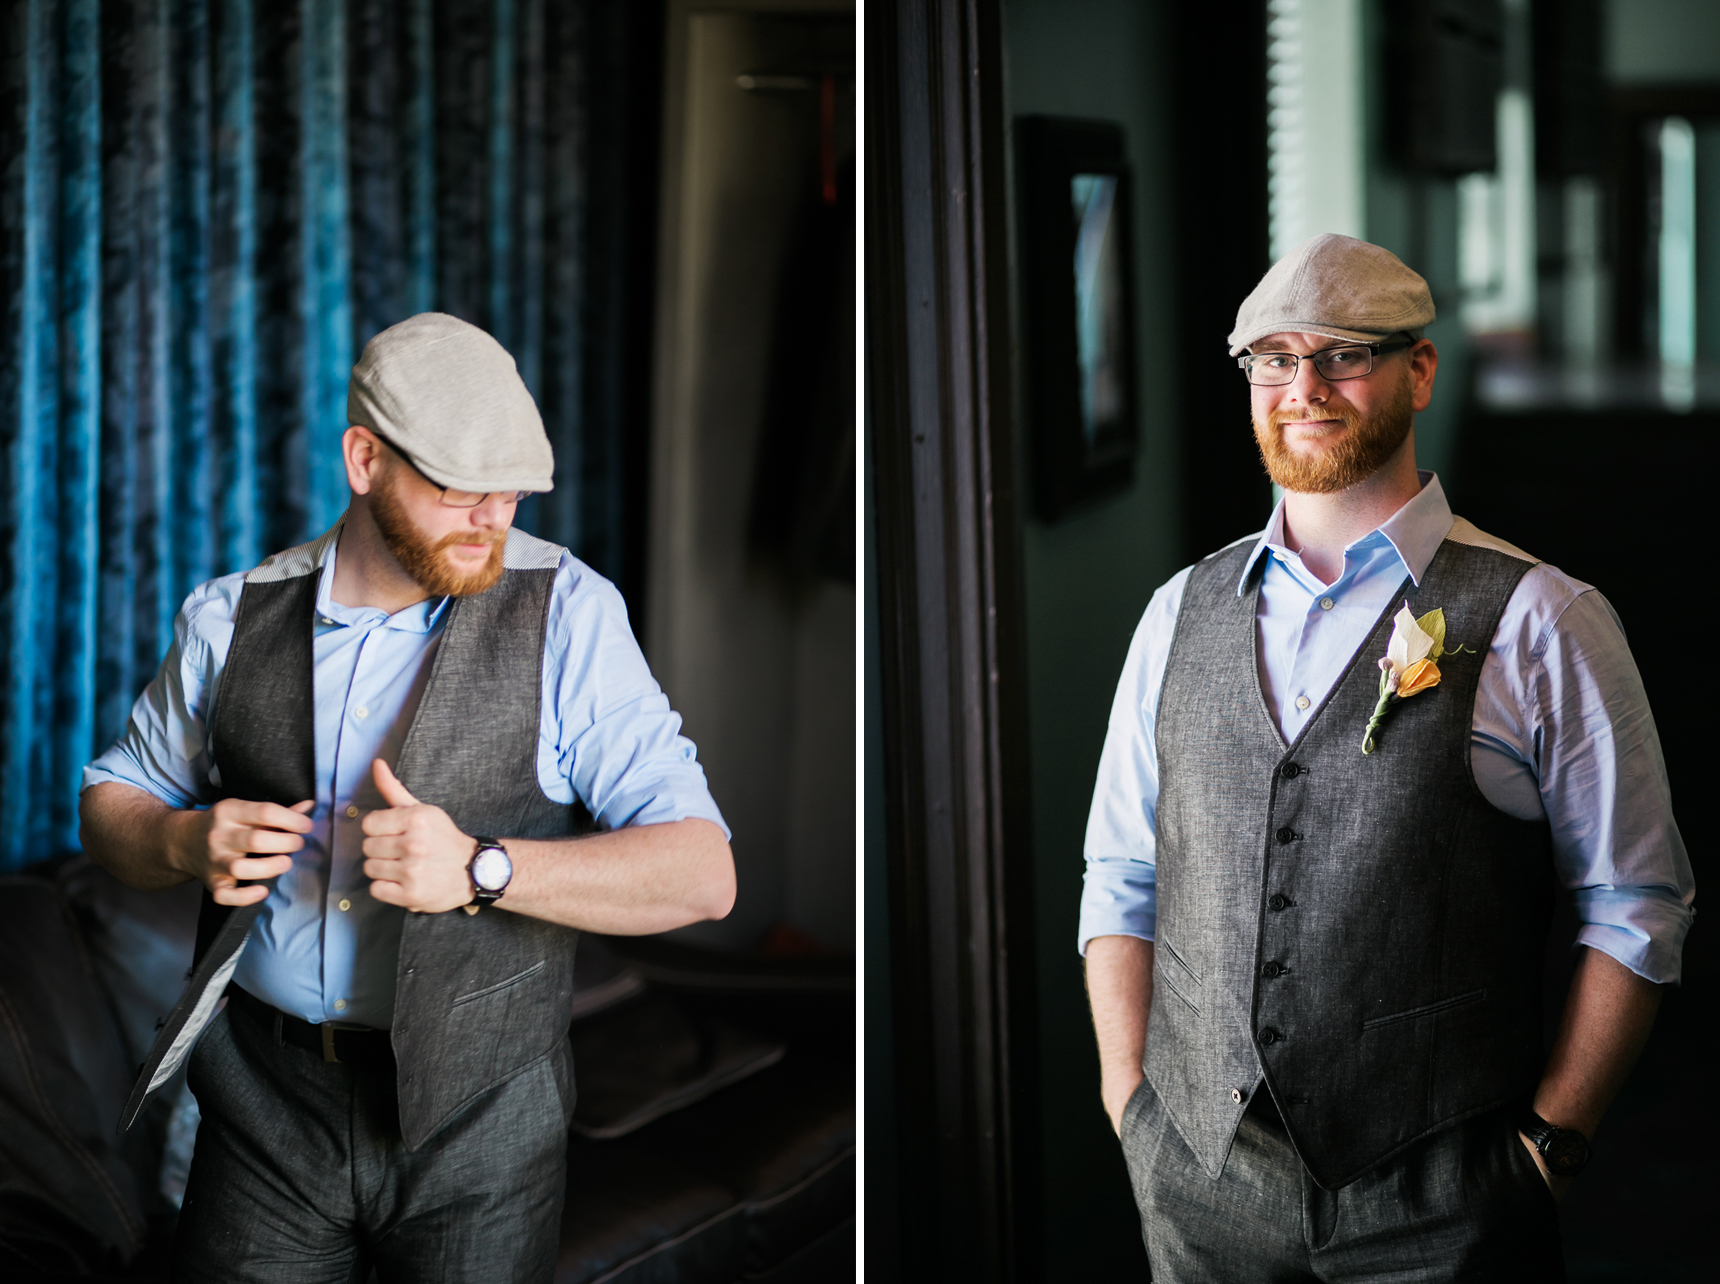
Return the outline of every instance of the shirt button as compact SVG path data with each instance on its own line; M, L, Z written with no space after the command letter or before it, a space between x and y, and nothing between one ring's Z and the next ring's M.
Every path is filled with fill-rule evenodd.
M351 900L343 897L338 903L339 910L343 912L349 911L351 907Z
M356 819L359 815L359 810L356 805L349 805L345 810L345 814L348 819Z
M1329 611L1334 608L1335 604L1334 599L1329 596L1320 599L1320 605L1323 610Z
M369 713L368 707L364 705L358 705L354 711L354 717L361 719L366 718Z
M336 1011L345 1011L348 1005L346 1000L342 999L337 999L333 1005ZM1263 1042L1267 1041L1262 1035Z
M1295 701L1296 707L1300 710L1305 710L1310 707L1311 701L1306 695L1297 697Z
M1230 1095L1233 1103L1241 1103L1243 1099L1243 1095L1240 1089L1233 1088Z

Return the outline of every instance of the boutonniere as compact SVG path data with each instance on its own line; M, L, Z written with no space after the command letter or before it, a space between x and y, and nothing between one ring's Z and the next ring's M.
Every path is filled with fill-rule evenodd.
M1365 756L1375 751L1374 735L1393 705L1438 685L1442 677L1436 662L1447 653L1445 646L1446 625L1442 609L1436 608L1418 619L1411 614L1407 601L1394 618L1394 627L1387 654L1377 662L1381 673L1378 700L1364 736L1362 752ZM1450 649L1450 654L1475 651L1460 644Z

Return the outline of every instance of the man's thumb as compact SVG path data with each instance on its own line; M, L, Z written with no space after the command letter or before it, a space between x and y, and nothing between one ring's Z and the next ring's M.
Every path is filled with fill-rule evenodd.
M389 807L404 807L417 805L417 801L398 779L385 761L379 758L373 762L373 775L382 798Z

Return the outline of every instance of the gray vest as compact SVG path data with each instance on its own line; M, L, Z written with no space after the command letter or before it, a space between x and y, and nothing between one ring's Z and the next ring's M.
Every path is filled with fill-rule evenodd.
M545 631L551 588L562 548L510 531L502 579L485 594L451 600L440 643L395 771L417 799L442 807L466 834L552 839L590 831L589 815L580 804L558 804L541 793L536 768ZM404 1142L414 1150L465 1104L552 1051L566 1036L571 1015L574 930L492 908L479 913L406 914L400 944L391 1042L397 1058L400 1120ZM311 644L321 553L329 537L275 556L247 576L210 720L212 753L223 795L288 805L316 794ZM124 1130L188 1055L234 972L258 909L218 907L205 892L193 972L186 990L157 1037L121 1121Z
M1252 544L1236 545L1196 565L1187 582L1158 704L1157 921L1155 980L1143 1070L1186 1141L1213 1177L1221 1171L1245 1103L1265 1080L1302 1162L1322 1188L1339 1188L1419 1139L1531 1089L1541 1068L1540 983L1552 898L1549 830L1496 810L1478 791L1468 758L1479 671L1506 603L1531 562L1447 540L1417 586L1408 578L1296 741L1287 746L1264 704L1256 655L1257 566L1247 592L1236 592ZM1441 660L1442 683L1393 707L1368 757L1360 752L1395 614L1406 597L1416 615L1442 606L1450 640L1478 650Z

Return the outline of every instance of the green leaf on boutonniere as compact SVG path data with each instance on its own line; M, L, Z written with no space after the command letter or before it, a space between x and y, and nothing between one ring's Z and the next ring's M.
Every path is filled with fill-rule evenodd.
M1437 661L1443 653L1446 633L1446 624L1442 608L1436 608L1419 618L1416 622L1417 626L1432 639L1432 646L1427 657Z

